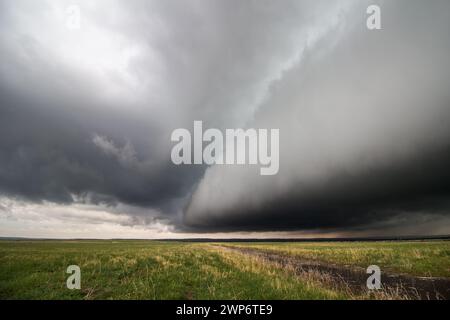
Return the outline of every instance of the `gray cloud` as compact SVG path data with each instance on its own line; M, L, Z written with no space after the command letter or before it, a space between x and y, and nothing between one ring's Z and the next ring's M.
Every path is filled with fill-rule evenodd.
M68 30L65 26L65 8L74 1L19 1L0 2L0 191L0 195L38 203L52 202L80 208L79 203L108 206L113 214L128 214L127 224L146 224L160 218L182 230L198 231L338 229L382 228L383 222L401 232L402 217L410 215L417 221L447 218L449 188L448 169L450 135L448 124L450 114L448 86L450 74L448 55L449 5L446 0L381 2L383 30L370 32L365 27L367 1L187 1L98 1L90 4L80 1L81 30ZM281 128L280 173L273 177L260 177L256 168L215 166L174 166L170 160L170 133L178 127L191 128L194 120L203 120L205 127L227 128L246 127Z
M253 100L257 98L267 81L294 49L289 37L302 32L302 26L293 23L301 14L304 4L286 3L290 10L268 2L261 6L251 2L233 4L221 1L207 2L193 1L182 6L178 2L162 1L99 2L87 5L80 2L82 25L79 31L65 29L65 9L72 1L15 2L2 2L1 37L2 64L0 73L1 109L0 191L4 194L36 201L46 200L69 203L77 196L89 195L88 200L118 201L136 205L161 208L168 213L181 210L182 202L205 168L174 167L170 161L170 134L174 128L191 125L194 119L202 119L219 126L231 125L245 120L242 114L251 112ZM139 166L129 166L131 153L134 160L139 160Z
M445 35L449 25L448 2L435 1L425 7L421 2L382 2L383 30L370 33L365 27L364 3L359 3L341 16L336 28L327 32L321 40L304 51L301 60L271 87L270 97L264 102L251 126L259 127L280 128L280 174L273 177L259 177L252 168L210 167L193 196L185 217L186 224L201 230L255 230L330 229L345 230L389 223L397 216L410 216L412 221L420 221L416 216L439 220L448 215L450 186L447 166L450 154L450 132L447 124L450 117L450 102L448 90L450 64L446 56L450 49L450 43Z

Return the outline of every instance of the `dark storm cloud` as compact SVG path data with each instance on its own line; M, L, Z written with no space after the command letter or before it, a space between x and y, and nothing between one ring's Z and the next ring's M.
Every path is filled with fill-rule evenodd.
M287 60L297 53L297 45L292 39L305 37L308 24L329 7L325 2L305 3L287 0L282 7L270 2L189 1L181 5L179 1L100 1L93 3L78 2L81 12L81 29L67 30L65 9L74 1L5 1L1 3L0 36L1 65L0 74L0 194L36 202L47 201L70 204L74 201L115 204L122 203L160 210L167 214L178 214L204 171L205 167L175 167L170 160L170 134L176 127L191 127L193 120L199 119L218 127L241 125L251 118L268 84L280 71Z
M385 167L374 168L357 174L347 171L336 172L320 183L306 190L294 189L256 207L248 206L239 206L227 208L234 214L206 215L194 221L191 227L201 231L236 231L251 230L256 231L314 229L319 230L350 230L375 225L387 227L395 217L406 218L399 221L405 226L409 226L418 220L449 217L450 199L450 174L447 169L450 158L450 146L445 150L423 156L417 159L412 159L406 163L391 164Z
M95 214L93 221L105 219L98 211L106 210L121 218L105 217L123 224L151 224L157 221L174 224L181 230L199 231L300 230L355 230L363 232L388 226L397 233L409 232L412 223L428 233L436 232L439 221L448 227L450 138L449 52L450 6L448 1L376 1L382 8L382 31L368 31L365 26L366 7L374 1L183 1L110 1L80 2L81 29L69 30L65 27L66 7L78 1L19 1L0 2L0 196L46 205L47 201L64 204L68 214L89 221L88 214ZM261 177L255 168L222 166L174 166L170 160L172 130L180 127L191 129L194 120L203 120L205 127L228 128L251 127L280 129L280 172L276 177ZM11 203L0 201L0 210L5 211ZM87 214L74 213L69 209L82 210L87 205ZM98 210L91 209L90 204L98 204Z
M120 201L126 203L145 206L149 205L163 206L173 198L182 197L198 172L181 167L171 166L169 160L164 164L153 164L147 160L140 160L141 155L138 151L128 164L121 161L95 144L94 132L108 133L113 137L117 137L120 126L139 127L139 121L107 114L101 115L90 112L85 117L66 111L71 102L29 100L22 96L14 96L4 90L1 95L1 110L0 143L2 147L0 154L0 190L3 194L22 197L26 199L37 201L45 200L68 203L73 201L73 195L88 197L96 202L111 202ZM160 134L148 128L144 132L148 134L147 143L152 143L152 137ZM46 111L46 105L52 104L64 106ZM71 103L88 103L79 99ZM126 136L131 137L132 133L129 129ZM140 141L137 137L132 141ZM115 143L127 144L123 141Z
M280 173L275 177L261 177L251 168L210 167L192 197L185 216L186 225L199 230L292 230L305 229L343 231L356 230L368 233L395 225L395 233L410 232L414 224L418 232L425 221L432 222L437 230L448 230L450 210L450 178L447 168L450 158L450 96L448 90L450 78L450 64L447 57L450 50L450 42L446 34L450 26L450 4L444 1L433 1L426 5L418 1L381 2L383 30L370 32L365 27L365 3L358 3L340 17L339 22L314 45L306 48L299 62L272 86L269 97L259 109L252 127L280 128ZM436 228L443 223L448 229Z

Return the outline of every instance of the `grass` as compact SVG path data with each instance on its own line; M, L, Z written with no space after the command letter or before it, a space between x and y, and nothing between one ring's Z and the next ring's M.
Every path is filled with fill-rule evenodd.
M0 299L7 299L330 299L347 298L343 294L305 282L276 267L262 263L253 258L231 253L219 251L205 244L173 243L137 241L0 241ZM69 275L65 273L67 266L74 264L81 266L82 290L67 290L65 281Z
M320 275L299 276L287 268L283 268L250 255L246 255L205 243L138 241L0 241L0 299L318 299L377 298L373 296L355 296L321 281ZM337 264L367 266L371 264L378 264L382 269L423 276L450 276L450 242L442 241L421 242L309 243L250 243L226 244L233 246L245 246L274 251ZM81 266L81 290L67 290L66 285L66 268L73 264Z
M228 244L232 246L247 247L285 253L289 255L294 255L306 259L341 265L352 265L366 268L370 265L377 265L384 271L396 273L427 277L450 277L450 241L410 241L406 242L400 241L385 241L381 242L328 242L302 243L298 242L282 243L249 243Z

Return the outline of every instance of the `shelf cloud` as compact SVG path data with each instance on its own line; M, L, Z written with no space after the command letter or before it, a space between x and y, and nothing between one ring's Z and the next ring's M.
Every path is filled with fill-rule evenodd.
M5 235L28 234L25 227L31 219L44 228L51 219L49 235L66 222L81 230L86 226L108 223L108 233L133 235L133 227L139 228L137 237L226 232L328 232L348 234L437 234L450 232L450 93L448 89L450 81L450 4L447 0L417 1L241 1L140 1L32 1L17 0L0 2L0 216L1 232ZM202 121L206 128L250 128L279 129L279 172L272 176L260 176L258 167L242 165L176 165L171 162L172 132L178 128L192 128L194 121ZM373 3L381 8L381 30L368 30L366 8ZM79 29L67 28L67 8L71 5L79 6Z

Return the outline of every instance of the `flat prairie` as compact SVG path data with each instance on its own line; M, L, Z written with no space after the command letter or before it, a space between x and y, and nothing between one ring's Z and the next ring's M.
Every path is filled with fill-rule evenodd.
M320 242L252 242L234 243L114 240L47 241L3 240L0 244L0 299L216 299L296 299L450 299L450 241ZM367 277L366 268L370 265L377 265L381 270L381 290L369 290L366 285ZM70 275L66 272L69 265L76 265L80 267L81 290L71 290L67 288L66 281Z

